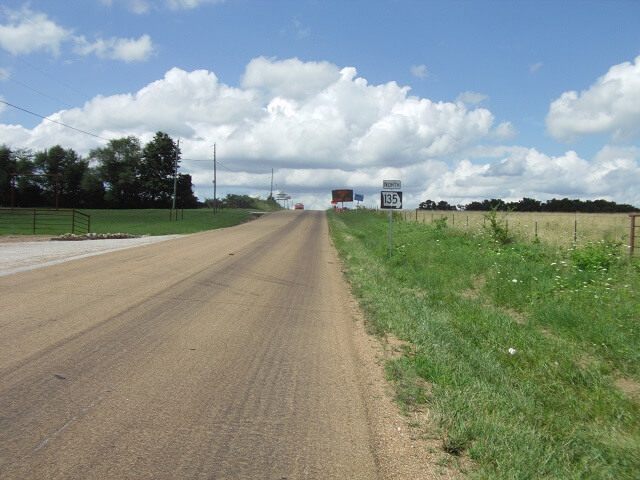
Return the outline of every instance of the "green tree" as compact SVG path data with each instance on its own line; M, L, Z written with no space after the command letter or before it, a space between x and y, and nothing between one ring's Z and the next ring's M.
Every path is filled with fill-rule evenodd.
M5 207L11 205L11 179L10 174L16 172L16 160L14 154L10 148L3 144L0 148L0 206Z
M96 168L88 168L85 173L81 181L82 199L82 206L86 208L103 208L105 205L105 196L106 192L104 184L98 171Z
M139 139L134 136L129 136L118 139L110 140L106 146L92 150L89 155L89 159L97 162L99 175L106 187L105 201L108 206L114 208L139 208L142 202L140 193L141 189L139 174L140 166L142 159L142 151Z
M247 195L228 194L223 201L225 208L255 208L255 201Z
M46 204L51 205L55 204L56 189L59 196L59 207L78 207L82 205L82 197L83 191L81 186L82 180L88 168L88 161L79 156L73 149L64 149L59 144L47 150L37 152L34 158L34 163L38 173L50 175L59 175L59 177L43 177L39 179Z
M15 162L15 173L23 175L16 178L15 206L20 207L38 207L43 205L42 189L37 178L29 175L37 174L32 151L25 149L19 149L14 152Z
M171 207L174 189L174 173L179 165L180 159L180 150L168 134L158 131L152 141L148 142L143 149L140 169L141 202L144 207L151 208Z
M197 208L200 204L197 197L194 195L191 175L187 174L179 174L177 185L177 202L176 204L177 208Z

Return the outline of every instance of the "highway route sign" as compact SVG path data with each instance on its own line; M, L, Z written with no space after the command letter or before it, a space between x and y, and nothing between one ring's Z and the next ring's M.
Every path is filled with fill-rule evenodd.
M402 209L402 191L381 191L380 209Z

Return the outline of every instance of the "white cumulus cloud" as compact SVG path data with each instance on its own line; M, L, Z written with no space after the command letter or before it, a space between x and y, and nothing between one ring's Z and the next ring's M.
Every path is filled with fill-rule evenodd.
M136 14L146 14L153 8L157 9L163 6L171 10L177 11L182 10L189 10L197 8L205 4L223 3L226 0L165 0L164 3L156 2L149 0L118 0L128 10ZM102 4L110 7L114 5L114 0L100 0Z
M495 137L500 140L505 141L503 140L508 140L513 138L517 135L517 131L511 122L508 121L500 123L495 129L494 132Z
M41 50L47 50L56 55L60 52L61 44L69 39L72 32L58 25L45 14L31 11L27 5L20 10L16 11L6 10L7 24L0 24L0 45L7 50L15 55L26 54Z
M166 4L169 8L174 10L187 9L194 9L206 4L224 3L224 0L166 0Z
M429 75L428 74L427 66L423 64L419 65L411 65L410 70L412 75L418 78L425 78Z
M153 53L155 48L149 35L143 35L138 38L120 38L114 37L106 39L99 38L92 42L88 41L84 36L74 35L73 30L59 26L44 13L33 12L27 6L18 11L6 10L7 24L0 24L0 46L14 54L27 54L38 51L48 51L56 55L60 54L62 47L67 44L72 44L74 53L81 55L94 54L100 58L105 58L127 62L146 61Z
M542 199L554 197L605 198L635 204L640 193L639 149L634 147L606 146L591 160L570 151L556 157L521 146L490 146L497 140L507 140L517 133L508 120L496 125L492 112L469 101L437 102L410 94L410 88L393 82L371 85L352 67L341 68L328 62L305 62L298 59L279 60L260 57L249 61L240 87L221 83L213 71L172 68L161 78L133 92L94 97L84 105L50 114L51 119L110 139L136 134L143 143L152 139L156 131L164 131L180 142L183 160L180 171L192 174L198 195L212 197L212 144L216 141L218 160L235 171L218 170L218 192L268 195L271 170L275 170L275 185L312 208L327 208L333 188L351 188L366 196L365 204L376 203L384 179L402 179L405 205L412 209L425 199L444 199L455 204L490 198L520 199L524 196ZM44 120L32 129L0 123L0 139L12 148L44 149L59 144L86 156L90 149L103 145L104 141Z
M246 88L262 89L271 95L294 99L305 99L318 93L340 78L340 72L336 66L328 62L304 62L296 58L278 61L272 58L259 57L250 61L246 68L242 81L242 86Z
M77 54L84 55L94 54L100 58L104 58L129 62L143 61L148 60L153 53L154 49L150 36L145 34L136 39L134 38L127 39L121 38L98 39L93 42L87 41L85 37L73 37L76 43L74 50Z
M451 199L453 203L463 203L488 198L501 198L507 200L516 200L526 197L543 200L563 197L588 199L605 198L624 203L637 204L640 176L640 166L638 160L640 149L634 148L618 148L605 146L592 161L582 158L574 151L567 151L564 155L552 156L540 152L535 149L522 147L495 148L491 155L508 154L497 162L482 162L480 158L462 160L453 168L445 172L422 193L423 198L442 198Z
M552 102L546 118L546 126L550 135L561 141L573 141L582 136L594 134L609 133L614 140L629 139L640 132L640 55L632 62L625 62L611 67L608 72L587 89L581 92L573 91L564 92L559 98Z
M470 91L466 91L457 96L456 102L464 103L470 105L477 105L481 103L489 98L487 95L476 92Z

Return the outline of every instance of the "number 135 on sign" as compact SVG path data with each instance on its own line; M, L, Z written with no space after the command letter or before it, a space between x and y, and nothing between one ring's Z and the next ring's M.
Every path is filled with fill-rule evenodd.
M382 209L402 209L402 192L398 191L381 191L381 202L380 204Z

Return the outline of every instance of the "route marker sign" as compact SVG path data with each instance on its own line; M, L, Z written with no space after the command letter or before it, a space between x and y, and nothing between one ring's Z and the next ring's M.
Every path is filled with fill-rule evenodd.
M402 192L400 191L401 187L401 180L383 180L383 191L381 191L380 209L389 209L389 258L392 257L393 233L393 209L402 209Z
M402 192L396 191L381 191L380 209L402 209Z

